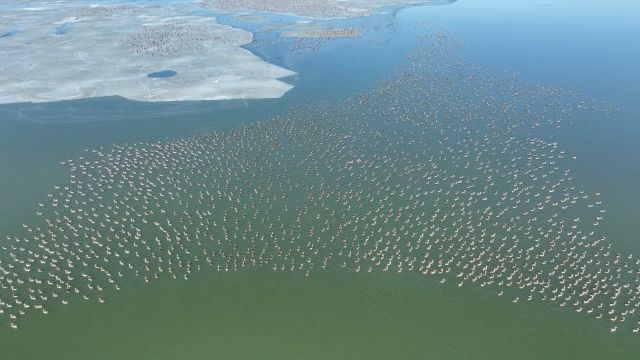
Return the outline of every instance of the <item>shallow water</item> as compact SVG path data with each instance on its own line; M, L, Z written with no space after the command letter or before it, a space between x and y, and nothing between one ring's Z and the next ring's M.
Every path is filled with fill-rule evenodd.
M55 28L55 32L54 30L55 35L65 35L68 30L70 26L70 23L68 22L64 22Z
M631 45L640 29L637 6L630 2L572 2L547 4L531 1L461 1L442 7L412 7L387 15L364 20L368 30L360 39L335 41L309 52L289 53L287 44L261 48L258 40L246 47L267 60L296 71L295 88L278 100L145 104L114 98L32 105L0 105L0 234L19 234L21 225L40 222L34 212L54 186L68 182L68 168L58 163L84 155L84 149L179 138L264 122L271 117L285 114L295 105L320 102L320 106L331 106L342 99L365 92L406 64L406 54L421 42L415 36L444 31L463 42L462 59L494 74L517 72L520 80L528 85L558 86L579 92L595 102L621 109L612 113L578 111L570 115L571 126L540 128L538 136L557 143L574 159L568 162L575 183L588 193L600 192L607 213L597 232L604 234L618 252L640 256L638 211L640 175L640 85L640 49ZM640 337L627 329L611 335L608 323L545 301L512 303L512 297L497 297L494 290L471 284L459 288L452 280L440 285L435 279L411 273L361 272L333 269L305 277L303 272L275 272L260 268L235 272L197 271L188 281L163 278L146 284L138 277L122 283L123 290L109 295L105 304L79 301L66 306L55 305L49 315L29 314L21 321L19 331L0 328L0 349L3 359L58 358L70 359L211 358L239 359L254 358L361 358L365 359L414 358L471 359L631 359L636 356Z
M164 70L160 71L147 74L147 77L154 78L168 78L177 75L177 72L176 72L172 70Z

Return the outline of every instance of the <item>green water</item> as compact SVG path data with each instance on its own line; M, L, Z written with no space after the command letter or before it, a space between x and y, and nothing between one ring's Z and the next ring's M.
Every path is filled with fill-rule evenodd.
M631 334L606 335L595 320L539 304L515 304L476 289L443 286L426 281L421 277L373 274L322 273L307 279L301 274L244 272L231 275L217 273L210 276L203 274L187 281L160 281L133 292L125 292L106 304L81 303L71 308L58 310L45 318L38 316L24 326L24 332L6 334L3 351L14 358L36 358L53 355L71 359L137 359L141 358L238 359L254 358L269 359L295 358L312 359L341 358L369 359L410 358L470 359L567 359L635 358L637 338Z
M113 99L31 106L13 105L0 107L0 186L0 234L19 233L22 223L37 223L34 211L53 186L67 182L68 170L58 162L83 155L83 150L119 144L179 138L263 121L271 116L286 113L293 105L327 99L331 101L370 89L377 79L388 77L403 63L407 52L418 43L415 34L446 30L465 42L463 58L491 71L517 71L525 81L545 85L561 85L622 108L614 114L578 113L573 125L544 133L577 158L570 163L575 183L590 192L601 191L608 213L599 231L605 234L619 252L640 254L637 204L640 200L640 131L638 103L640 72L633 64L640 62L639 50L620 45L633 40L631 29L640 29L637 16L624 15L638 9L634 4L610 5L595 1L584 5L543 7L532 3L461 1L444 7L418 7L399 11L386 26L346 46L335 45L314 54L291 55L285 62L298 73L297 87L282 99L245 102L144 105ZM357 273L335 269L305 277L304 273L275 272L261 268L228 273L208 271L196 272L189 281L161 278L146 285L138 278L129 281L104 304L84 302L53 306L49 315L31 314L21 321L19 331L0 328L0 359L17 359L376 359L635 359L638 355L640 336L627 331L610 334L607 323L542 301L512 303L509 297L496 297L495 292L472 284L459 288L452 282L441 285L433 279L413 274ZM602 26L586 34L598 34L602 40L584 43L585 31L595 17ZM565 50L569 41L584 52ZM612 68L612 57L621 58ZM624 56L612 54L617 48ZM589 61L581 61L587 51Z

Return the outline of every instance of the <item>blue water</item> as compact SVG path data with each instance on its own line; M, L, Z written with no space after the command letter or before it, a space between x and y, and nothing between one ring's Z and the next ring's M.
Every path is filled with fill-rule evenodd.
M67 31L70 26L70 23L68 22L64 22L55 28L55 32L54 30L55 35L62 35L66 34Z
M5 34L0 35L0 38L3 38L13 36L19 32L19 30L15 29L9 31L4 33Z
M58 162L81 155L84 148L184 137L217 129L231 129L284 113L293 106L340 99L365 91L381 79L391 75L405 60L407 51L420 42L416 35L444 31L463 41L463 61L495 73L517 73L522 82L571 89L621 109L613 114L586 115L573 125L545 135L576 156L572 170L581 185L590 192L601 191L608 212L601 228L618 251L640 255L640 211L640 74L640 5L635 1L573 0L460 0L451 5L439 7L414 7L360 20L331 20L332 25L365 27L362 39L335 41L315 53L292 54L278 32L264 32L268 24L247 23L231 15L197 10L197 16L214 16L221 23L254 32L254 41L244 47L267 61L296 71L299 75L285 80L296 87L279 99L160 103L139 103L116 97L42 104L0 105L0 203L9 205L0 206L0 238L29 220L38 203L51 188L51 183L62 183L68 174ZM443 291L423 283L417 285L388 278L386 287L370 278L366 289L362 279L265 280L257 275L253 282L207 279L198 285L182 281L146 291L157 295L130 294L105 307L81 309L75 324L56 323L54 329L77 336L58 335L51 358L104 358L115 352L111 358L144 358L151 353L160 358L185 358L184 354L201 354L218 350L232 358L295 358L286 350L296 349L300 359L312 349L318 358L407 358L411 347L426 358L455 359L632 359L640 341L621 335L610 336L606 325L546 304L510 304L473 287ZM297 307L307 306L313 317L294 319L288 315ZM281 26L296 21L294 17L260 14ZM266 305L259 301L275 294L291 294L305 300L298 303L286 295ZM194 318L211 320L193 329L193 322L181 320L192 309ZM44 327L34 329L38 340L56 337ZM124 342L123 347L101 345L106 336L115 343ZM250 283L264 283L264 289L242 289ZM147 303L152 298L156 307L135 307L134 303ZM58 313L52 319L68 320L71 315ZM213 303L219 313L206 313ZM36 341L24 335L23 344ZM264 46L266 41L277 41L275 46Z
M640 127L638 123L640 88L640 47L635 45L640 28L637 3L618 1L564 2L573 6L553 5L540 6L536 1L463 0L447 6L412 7L387 16L345 21L344 26L362 22L366 30L361 41L339 41L321 51L310 54L288 54L286 45L261 47L259 40L273 40L279 37L278 33L257 31L267 25L246 23L228 14L216 14L216 21L256 32L254 41L244 47L268 61L295 71L300 75L286 81L296 84L295 88L277 100L163 103L138 103L119 98L94 99L46 104L0 105L3 129L10 124L11 129L30 128L31 137L37 137L39 127L44 132L38 143L45 144L51 127L59 127L61 133L90 132L81 138L91 139L92 126L72 123L102 122L100 134L113 133L112 140L94 137L94 141L109 144L124 136L130 141L190 134L217 127L231 127L243 122L277 113L290 106L323 98L339 98L365 90L378 79L393 72L404 59L406 51L417 44L416 32L448 31L464 42L463 51L467 60L494 71L516 72L523 78L535 83L567 87L619 105L622 109L615 121L592 121L569 134L563 134L569 141L575 133L588 142L567 141L577 149L599 149L591 156L582 156L577 159L590 159L578 168L595 186L611 188L611 201L621 210L611 210L620 216L608 220L629 242L640 229L640 225L632 226L635 204L640 203L640 192L629 192L624 190L640 182L640 145ZM171 126L150 131L146 124L161 121L168 125L177 120L181 131ZM292 22L294 17L260 14L259 16ZM213 11L197 11L202 16L215 16ZM208 112L216 112L215 120L208 116ZM26 124L26 119L43 125ZM11 132L3 130L1 134L10 136ZM619 174L620 167L626 169L623 175Z
M640 47L635 46L640 29L639 4L629 1L566 1L542 6L536 1L464 0L446 6L411 7L389 15L356 20L334 21L337 25L351 26L360 21L366 28L360 41L337 41L321 51L309 54L288 54L286 43L264 48L259 40L278 40L279 33L259 31L267 25L247 23L228 14L216 14L216 21L256 32L254 41L244 47L267 61L296 71L299 75L286 81L297 85L281 99L220 101L216 102L138 103L119 98L94 99L46 104L0 105L2 135L8 139L1 142L5 148L14 143L12 133L18 131L38 141L30 147L37 148L55 140L50 138L51 130L87 140L85 145L65 143L67 157L93 142L107 145L125 137L128 141L155 139L197 133L208 129L233 127L243 122L257 120L280 112L290 106L322 99L341 98L365 90L382 77L391 74L404 59L406 51L417 44L416 33L446 31L464 41L463 51L466 60L496 72L516 72L521 78L536 84L567 87L618 106L622 110L608 120L586 119L583 125L553 135L563 139L563 144L579 154L576 171L595 189L607 188L611 214L604 224L626 249L640 251L640 245L633 240L640 231L635 208L640 201L640 191L628 191L640 183L640 115L640 66ZM261 13L262 17L291 22L293 17ZM160 121L167 126L150 131L148 124ZM203 16L214 16L214 11L197 12ZM82 125L87 122L100 122L104 125ZM18 186L27 186L30 181L18 181ZM14 167L9 159L5 166ZM24 202L25 213L30 205Z
M526 0L512 1L500 0L482 1L466 0L444 7L426 7L402 12L399 16L409 22L422 22L432 30L445 29L464 41L463 52L467 61L496 72L516 73L522 79L531 83L565 88L574 90L592 99L604 101L621 109L616 114L581 119L575 127L560 130L552 134L567 150L577 154L576 173L590 189L608 189L603 194L609 208L604 225L609 236L623 250L640 253L640 243L636 240L640 231L640 220L637 209L640 199L640 110L640 49L640 2L625 0L603 1L540 1Z
M164 70L160 71L147 74L147 77L152 78L168 78L177 75L177 72L176 72L172 70Z

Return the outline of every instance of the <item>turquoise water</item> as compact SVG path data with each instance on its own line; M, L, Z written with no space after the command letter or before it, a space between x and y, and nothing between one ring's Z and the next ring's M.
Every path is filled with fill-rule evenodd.
M21 225L39 222L34 213L55 185L68 183L69 170L59 162L84 156L87 149L154 141L173 141L214 131L225 131L268 122L271 117L288 116L292 108L320 106L319 119L348 97L379 89L379 82L407 64L407 54L422 42L416 36L443 32L464 44L460 49L461 74L501 76L515 72L524 87L562 87L582 94L591 102L620 110L570 113L567 126L538 128L536 136L557 144L574 159L560 162L571 170L574 183L587 193L599 192L607 212L597 231L606 236L617 253L640 255L638 213L640 174L640 85L640 49L633 45L640 30L638 6L630 2L570 2L558 3L462 0L442 7L413 7L366 20L362 39L333 41L316 51L288 54L288 44L260 48L259 40L246 47L268 61L290 68L300 74L289 80L297 86L282 98L270 100L145 104L114 98L31 105L0 105L0 234L22 234ZM236 272L196 271L188 281L163 278L146 284L138 277L123 283L123 291L108 294L106 303L82 302L52 307L49 315L29 314L21 321L19 331L0 330L0 348L4 359L58 358L63 359L168 359L325 358L552 359L631 359L636 356L640 337L627 329L610 334L610 324L545 301L511 303L513 297L497 297L494 290L472 284L459 287L451 280L442 285L435 279L411 273L355 272L335 269L306 276L304 272L274 272L259 268ZM427 99L446 99L439 105L475 103L445 98L457 93L441 85ZM404 128L375 125L378 131L393 130L402 133ZM384 154L384 148L373 148L370 155ZM389 104L394 98L379 98L380 104ZM524 103L524 99L512 99L514 105ZM403 151L419 151L408 146Z

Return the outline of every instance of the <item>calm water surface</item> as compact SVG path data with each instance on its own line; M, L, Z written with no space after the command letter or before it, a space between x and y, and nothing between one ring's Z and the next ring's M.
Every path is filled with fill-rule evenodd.
M526 82L568 88L621 109L613 114L596 113L573 119L575 125L547 134L574 156L574 180L587 190L601 192L608 211L601 228L618 251L640 255L640 111L640 49L637 45L640 32L640 7L629 1L500 1L460 0L452 5L433 7L413 7L364 20L369 30L356 41L341 40L314 52L289 54L282 48L260 48L259 41L246 47L266 59L300 73L289 80L297 86L282 98L273 100L145 104L113 98L31 105L0 105L0 235L12 234L24 223L33 222L36 206L54 186L65 182L69 173L59 162L80 156L83 150L118 144L185 137L217 129L228 129L281 114L297 104L338 99L363 92L406 62L406 53L419 43L417 35L445 31L465 43L461 51L465 60L491 72L514 72ZM56 307L48 316L29 315L16 333L0 327L0 359L382 359L635 359L638 355L640 336L626 332L610 335L607 324L548 303L514 303L480 287L441 285L428 278L409 274L319 272L307 279L303 274L252 270L238 273L201 272L188 281L162 279L147 285L136 279L104 304L80 303L72 307Z

